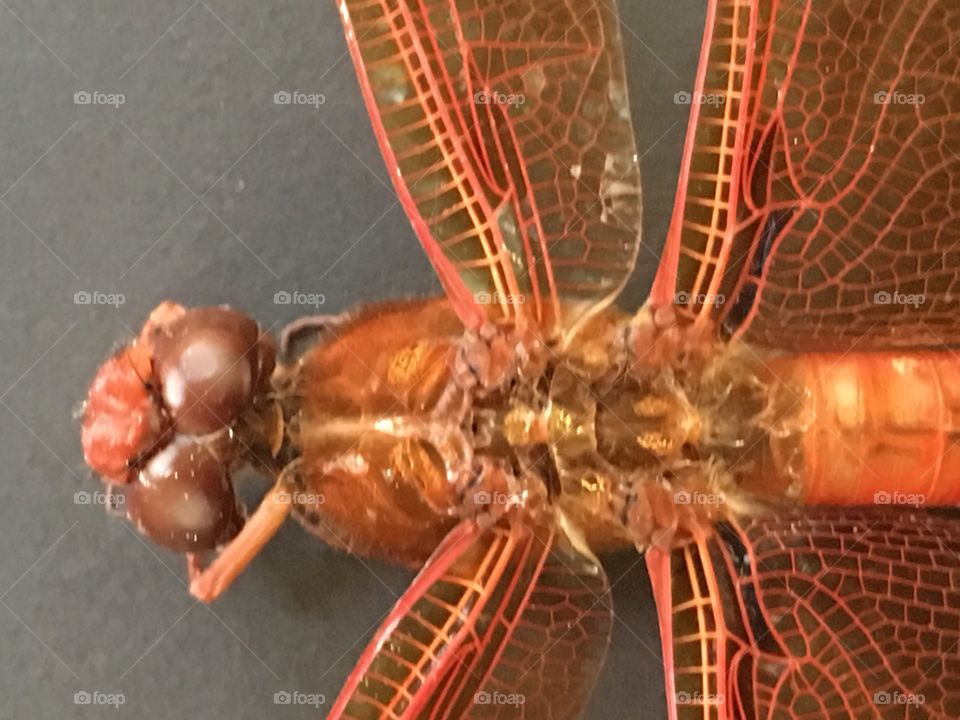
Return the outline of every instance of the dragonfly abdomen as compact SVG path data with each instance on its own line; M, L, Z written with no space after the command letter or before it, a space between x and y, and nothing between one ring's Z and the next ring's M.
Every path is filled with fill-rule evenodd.
M771 431L770 448L774 466L783 474L794 474L799 482L792 488L794 496L810 504L954 504L960 500L960 446L960 363L954 355L947 353L850 353L845 355L815 354L780 359L770 364L774 374L782 379L774 387L774 403L783 408L793 403L795 410L785 415L790 422L781 422L781 432Z

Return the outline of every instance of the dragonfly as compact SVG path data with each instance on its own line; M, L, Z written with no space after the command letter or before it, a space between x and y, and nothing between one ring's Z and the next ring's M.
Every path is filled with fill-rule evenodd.
M616 8L604 0L341 0L338 7L370 119L399 198L443 287L444 297L373 304L339 316L303 317L274 339L238 309L160 303L134 339L105 361L89 388L81 432L86 462L119 494L135 527L159 544L186 555L192 595L208 603L222 593L289 516L334 547L420 569L377 631L330 711L330 718L580 718L605 658L614 620L609 581L598 555L628 548L645 554L659 620L670 719L960 718L960 359L960 7L950 0L709 0L696 87L678 99L691 109L673 217L650 295L635 313L614 304L643 251L640 172ZM231 477L243 465L260 470L274 485L250 514L238 505Z

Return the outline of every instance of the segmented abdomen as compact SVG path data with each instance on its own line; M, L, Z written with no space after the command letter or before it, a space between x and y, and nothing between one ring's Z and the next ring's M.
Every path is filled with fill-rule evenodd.
M773 405L779 414L770 426L770 451L778 476L792 478L791 493L804 502L816 504L954 504L960 501L960 378L960 360L951 353L897 353L851 354L842 355L816 354L777 359L769 365L775 376Z

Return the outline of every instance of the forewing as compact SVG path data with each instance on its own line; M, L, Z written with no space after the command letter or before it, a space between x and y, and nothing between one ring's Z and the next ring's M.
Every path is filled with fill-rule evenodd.
M960 133L960 6L953 0L768 0L716 0L711 3L675 213L654 294L656 305L676 300L682 315L710 327L718 323L754 343L785 349L915 348L960 345L960 149L955 142Z
M653 552L648 557L660 617L671 720L714 718L859 719L920 717L945 719L960 717L960 516L954 511L833 508L804 508L717 527L717 533L670 556Z
M330 717L372 720L400 719L517 718L555 719L579 717L604 660L613 617L606 575L588 550L579 550L550 516L542 521L516 513L490 526L466 520L451 532L382 625L343 690Z
M639 168L629 113L618 22L613 3L602 0L431 0L345 0L340 4L348 41L375 130L400 199L453 304L468 327L477 327L489 313L539 326L548 335L557 329L561 298L577 302L574 310L563 312L565 324L613 300L633 268L640 241L640 201Z

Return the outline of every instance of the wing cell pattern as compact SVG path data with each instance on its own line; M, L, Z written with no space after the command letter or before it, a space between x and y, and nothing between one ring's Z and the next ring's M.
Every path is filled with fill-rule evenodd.
M472 521L465 521L447 538L384 623L340 697L331 717L361 720L488 718L542 718L546 720L580 717L605 656L613 617L606 577L596 560L575 549L566 536L551 523L535 524L532 518L515 518L484 529Z
M955 511L829 508L797 510L720 527L711 538L674 553L670 560L670 627L676 718L783 718L787 720L922 718L955 718L960 716L960 534Z
M695 139L688 149L689 182L672 233L678 246L677 291L702 302L681 309L688 317L706 316L754 343L791 350L825 350L940 347L960 344L960 54L960 6L950 0L772 0L750 4L741 0L718 0L700 83L704 93L731 91L727 104L739 106L720 123L702 110L692 125ZM748 40L742 49L735 41L746 27ZM737 87L750 88L745 97L738 94Z
M612 3L586 0L347 0L342 5L347 35L377 134L402 202L447 291L469 326L478 321L464 306L471 298L507 317L525 316L547 327L559 317L559 298L582 301L587 307L612 301L632 270L640 243L640 200L639 169L628 106L618 22Z

